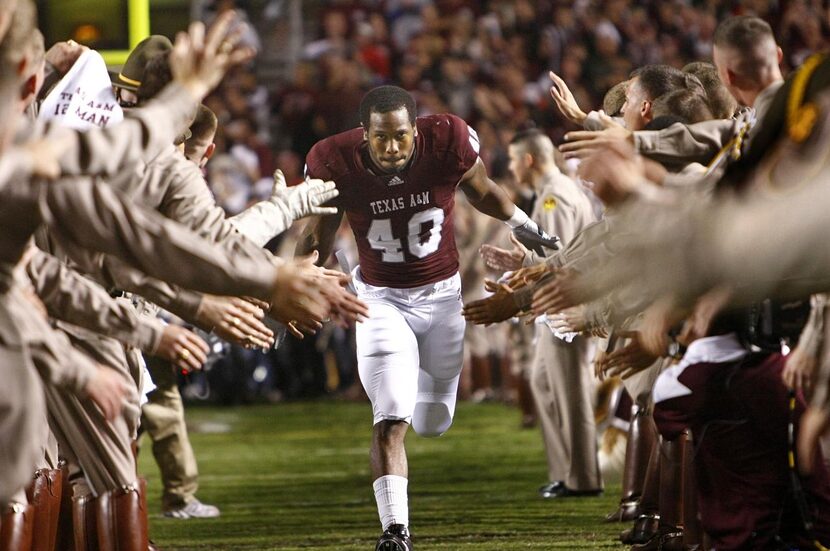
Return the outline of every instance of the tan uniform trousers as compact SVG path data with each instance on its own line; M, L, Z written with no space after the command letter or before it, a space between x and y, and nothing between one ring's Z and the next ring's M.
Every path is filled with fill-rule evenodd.
M80 399L68 391L46 384L47 403L50 425L57 439L61 455L67 460L76 496L84 495L90 492L97 496L108 491L136 483L136 466L132 446L139 418L139 398L135 381L129 370L125 349L118 341L78 328L74 328L67 334L74 346L101 364L121 374L130 385L131 390L121 415L109 423L95 404L87 399ZM75 476L79 469L84 474L84 480Z
M550 482L563 481L569 489L583 491L601 489L602 485L597 453L596 429L593 408L592 385L592 374L589 362L589 340L578 337L571 343L566 343L557 338L544 326L537 326L537 338L535 354L531 370L530 385L537 405L547 456Z
M177 384L175 368L168 362L153 358L147 358L147 364L156 389L148 395L148 402L142 407L142 426L152 440L152 451L160 470L163 487L162 508L168 510L180 507L193 500L198 487L198 470L195 455L189 440L184 415L183 403Z
M30 482L43 454L43 440L34 436L43 433L45 407L41 381L31 361L26 347L10 338L8 332L9 327L4 321L2 298L0 298L0 375L4 383L0 386L0 469L0 508L4 508L12 498Z

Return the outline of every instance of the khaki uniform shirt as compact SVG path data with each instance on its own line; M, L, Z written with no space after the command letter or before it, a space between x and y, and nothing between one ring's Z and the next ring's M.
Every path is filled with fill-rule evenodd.
M135 347L151 355L157 348L164 330L164 325L160 320L147 316L140 316L128 301L119 301L110 296L101 286L62 263L56 258L38 249L27 266L27 271L35 286L36 292L45 305L51 317L115 339L126 345Z
M580 232L595 221L594 211L590 201L579 185L570 178L557 170L548 174L544 182L539 189L531 218L546 232L550 235L555 235L559 237L563 246L567 247ZM526 265L535 264L544 260L532 251L525 260Z
M683 167L691 163L708 164L725 144L739 133L744 126L754 127L756 122L765 116L775 94L783 84L783 80L771 84L758 94L753 109L742 112L734 119L716 119L688 125L677 123L661 130L653 131L634 131L634 144L637 151L650 158L670 167ZM751 138L751 130L747 138Z

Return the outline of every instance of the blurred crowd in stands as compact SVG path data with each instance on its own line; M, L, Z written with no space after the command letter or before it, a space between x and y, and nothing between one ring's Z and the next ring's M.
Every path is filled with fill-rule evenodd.
M473 126L481 139L482 157L493 179L512 187L507 170L507 144L512 136L531 121L559 143L566 131L575 129L559 117L550 100L548 70L556 72L567 82L580 105L599 109L604 93L640 65L665 63L679 68L692 61L711 58L712 38L717 22L732 14L755 14L770 22L785 53L783 71L800 64L809 53L826 48L830 34L830 9L820 0L586 0L564 1L516 0L327 0L301 2L304 44L288 78L267 84L257 77L257 64L231 72L206 103L220 118L216 154L207 167L208 179L220 203L232 214L269 195L274 168L282 169L290 186L302 180L305 154L318 139L358 126L358 106L364 91L383 83L397 84L416 95L420 115L452 111ZM360 396L351 336L334 327L302 342L289 338L280 349L266 354L235 349L204 376L212 380L213 397L223 401L309 397L332 393ZM468 341L469 368L463 394L477 399L501 396L512 400L518 386L497 343L505 341L496 326L489 335L471 335ZM241 8L251 23L244 40L263 51L269 48L268 32L257 23L272 21L261 14L276 2L249 4L240 0L217 0L205 14L206 20L225 9ZM459 248L474 254L485 239L474 221L457 223ZM302 223L270 245L290 255ZM465 274L466 294L481 293L482 272ZM484 270L479 262L461 262L472 270ZM343 233L343 247L352 247L351 236ZM198 395L201 381L190 390Z

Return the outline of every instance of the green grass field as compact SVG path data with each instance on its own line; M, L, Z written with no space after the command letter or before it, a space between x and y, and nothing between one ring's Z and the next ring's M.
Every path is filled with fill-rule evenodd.
M147 447L140 456L140 469L149 482L151 537L164 550L372 550L379 528L368 468L368 448L371 418L368 404L323 401L227 409L191 408L187 415L201 474L199 498L222 508L222 517L211 520L176 520L160 517L158 472ZM624 549L615 539L623 525L600 523L599 518L614 507L620 495L617 481L607 485L604 497L553 502L540 499L535 491L547 478L539 430L518 430L518 412L498 404L461 404L452 430L440 439L423 439L411 432L407 444L410 466L410 513L416 551L445 550L596 549Z

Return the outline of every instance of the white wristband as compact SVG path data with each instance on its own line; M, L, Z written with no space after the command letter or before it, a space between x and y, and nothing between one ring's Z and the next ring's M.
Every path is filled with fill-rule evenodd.
M523 211L519 208L515 207L514 213L509 219L504 221L508 226L514 229L521 226L525 224L529 221L529 216Z

